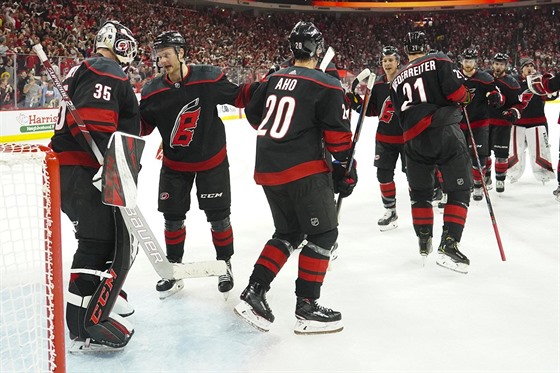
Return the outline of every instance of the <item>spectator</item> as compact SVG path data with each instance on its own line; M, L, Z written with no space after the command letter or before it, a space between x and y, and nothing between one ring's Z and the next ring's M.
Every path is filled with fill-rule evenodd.
M14 104L14 91L13 87L9 83L9 73L4 72L0 81L0 110L4 110L13 108ZM8 76L4 75L8 73Z
M40 107L47 107L52 108L58 106L60 102L61 96L60 92L54 87L52 79L48 78L46 85L42 87L42 91L41 102Z
M24 92L24 88L27 84L29 80L27 68L22 68L19 72L17 78L16 77L17 91L17 106L19 107L23 107L24 105L26 95Z
M24 106L26 108L37 108L40 106L42 93L42 88L37 78L36 78L31 71L29 78L22 91L25 95Z

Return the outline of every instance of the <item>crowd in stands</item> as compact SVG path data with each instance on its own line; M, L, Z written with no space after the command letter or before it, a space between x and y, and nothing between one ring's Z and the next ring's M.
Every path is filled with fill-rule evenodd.
M338 52L334 61L339 69L351 72L378 66L379 54L384 45L402 46L403 36L412 29L422 28L426 32L431 48L443 51L453 59L458 59L465 48L474 47L480 52L479 67L488 68L495 52L507 52L514 68L521 57L532 56L539 71L557 71L560 67L560 39L559 6L549 5L535 9L531 7L435 13L413 13L391 14L384 13L350 14L279 12L269 13L238 9L226 9L218 7L192 7L176 0L53 0L48 2L37 0L21 0L4 2L0 11L0 105L4 108L12 107L17 99L17 107L39 107L47 102L45 97L40 97L37 87L29 88L35 96L30 99L24 90L30 79L35 79L42 92L48 84L37 57L31 51L32 45L40 42L63 76L75 65L91 55L94 49L94 39L100 24L109 19L115 19L130 27L139 42L139 56L129 71L132 85L139 91L146 80L151 78L155 72L150 46L155 37L162 31L177 30L185 36L189 47L189 63L206 63L223 67L230 79L239 83L260 78L273 65L290 57L287 35L294 24L302 19L314 22L323 33L327 43Z

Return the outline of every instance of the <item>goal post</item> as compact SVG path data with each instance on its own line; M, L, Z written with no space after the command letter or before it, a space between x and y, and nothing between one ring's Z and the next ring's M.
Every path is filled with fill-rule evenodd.
M65 372L65 333L60 218L60 188L59 165L55 153L45 146L21 144L0 144L0 371L37 372Z

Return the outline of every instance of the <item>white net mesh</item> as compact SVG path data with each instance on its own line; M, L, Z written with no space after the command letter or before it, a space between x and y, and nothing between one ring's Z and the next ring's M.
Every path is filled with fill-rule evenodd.
M52 222L50 200L50 181L45 164L45 153L37 146L0 144L0 330L0 372L46 372L54 370L55 362L53 319L55 315L53 304L53 259L51 250Z

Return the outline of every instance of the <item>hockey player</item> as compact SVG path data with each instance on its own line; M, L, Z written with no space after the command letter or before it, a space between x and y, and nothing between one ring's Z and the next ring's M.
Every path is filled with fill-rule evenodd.
M540 96L547 95L557 94L560 90L560 75L553 76L552 74L548 73L543 75L539 74L529 75L527 78L527 82L529 90L533 93ZM552 192L556 196L556 200L560 202L560 146L559 148L559 160L557 170L557 178L558 184L557 189ZM560 124L560 114L559 112L558 124Z
M508 177L513 184L522 176L524 171L526 162L526 150L528 147L529 155L529 160L534 175L536 179L544 183L554 179L554 173L551 162L550 146L548 140L548 126L544 108L545 106L545 101L557 99L558 95L542 96L535 95L528 89L527 80L527 76L534 74L536 72L534 62L531 58L522 58L520 61L520 75L516 76L523 92L523 102L527 104L523 111L520 119L513 125L510 142L510 156L508 160Z
M398 227L398 216L396 210L396 188L394 180L394 172L400 155L402 172L406 172L403 147L404 143L402 129L394 112L393 104L389 95L390 82L396 75L400 62L400 58L397 48L393 46L385 46L382 50L382 58L381 63L385 74L378 76L371 92L371 97L365 115L370 116L378 116L379 122L376 133L376 140L374 166L377 167L377 178L380 185L382 203L386 210L384 216L378 220L378 225L381 231L387 231ZM353 109L359 111L363 100L352 92L347 93Z
M469 120L481 165L486 165L486 160L490 153L489 144L489 105L495 108L499 108L504 104L505 100L496 85L492 76L486 72L477 69L478 52L474 49L468 48L463 53L461 62L463 75L465 79L464 85L468 88L472 95L472 100L470 104L465 107ZM463 116L460 126L465 136L467 144L470 150L473 166L472 170L474 183L473 198L476 202L483 199L482 180L483 175L480 173L470 137L470 133L467 126L466 120Z
M211 233L217 260L225 261L228 269L226 274L218 277L218 291L228 293L234 285L230 259L234 252L233 235L230 218L231 195L229 165L226 150L226 138L224 125L216 110L217 104L229 104L240 108L245 106L250 96L250 85L238 86L228 80L224 73L217 67L206 65L186 65L187 44L182 35L175 31L167 31L157 36L153 44L159 66L165 70L164 74L147 83L142 90L140 106L142 126L142 135L148 135L157 127L162 138L163 150L163 159L159 183L158 211L162 212L165 220L164 232L168 261L178 263L182 262L186 233L184 221L191 204L191 190L195 183L199 207L204 211L211 226ZM162 279L155 285L161 299L165 298L184 288L183 280Z
M58 154L60 166L62 210L74 224L78 247L72 262L69 289L67 296L66 319L71 338L76 342L71 349L84 350L96 350L122 348L128 343L134 331L130 323L112 311L130 267L131 247L124 223L119 211L102 203L101 193L92 183L92 179L101 167L82 138L81 133L71 115L67 113L59 119L50 147ZM111 134L117 130L138 136L140 132L140 126L137 100L122 67L132 62L136 54L137 44L130 30L116 21L108 21L100 29L95 39L96 54L71 70L63 84L99 149L106 149Z
M467 273L470 262L468 258L460 252L458 247L463 231L468 209L472 184L471 162L465 140L459 126L461 114L458 104L469 104L471 95L463 84L462 74L454 68L450 59L441 52L427 55L425 35L421 30L407 33L404 42L404 48L410 62L401 68L391 83L391 99L403 130L405 152L414 228L419 240L420 254L425 257L432 251L433 217L432 199L434 184L434 170L437 163L443 177L443 190L447 195L447 201L445 205L443 231L438 251L437 264L461 273Z
M332 248L338 237L337 216L332 184L344 196L350 195L357 181L356 169L347 176L343 164L348 158L351 145L350 123L346 117L344 92L338 80L320 71L315 70L318 59L324 50L322 33L311 23L302 21L296 24L289 37L290 46L295 58L294 66L282 69L266 78L246 108L247 119L257 131L256 163L254 176L257 184L262 185L273 216L275 231L272 237L266 244L254 266L248 285L241 294L241 302L234 308L237 314L259 330L268 331L275 318L267 302L266 295L272 282L293 252L307 235L299 256L299 270L296 282L295 333L302 334L339 332L342 328L341 313L319 305L317 301L328 266ZM331 180L329 160L325 159L325 147L340 163L335 163L336 180Z
M521 91L519 83L511 75L506 74L509 58L507 54L503 53L497 53L493 58L491 74L493 75L496 85L499 89L505 100L503 106L499 108L490 107L490 151L494 151L495 161L496 185L496 190L499 194L505 191L505 181L508 167L509 145L512 124L516 122L521 116L523 108L523 104L520 99ZM492 161L489 155L485 167L485 180L487 185L491 185L491 171Z

